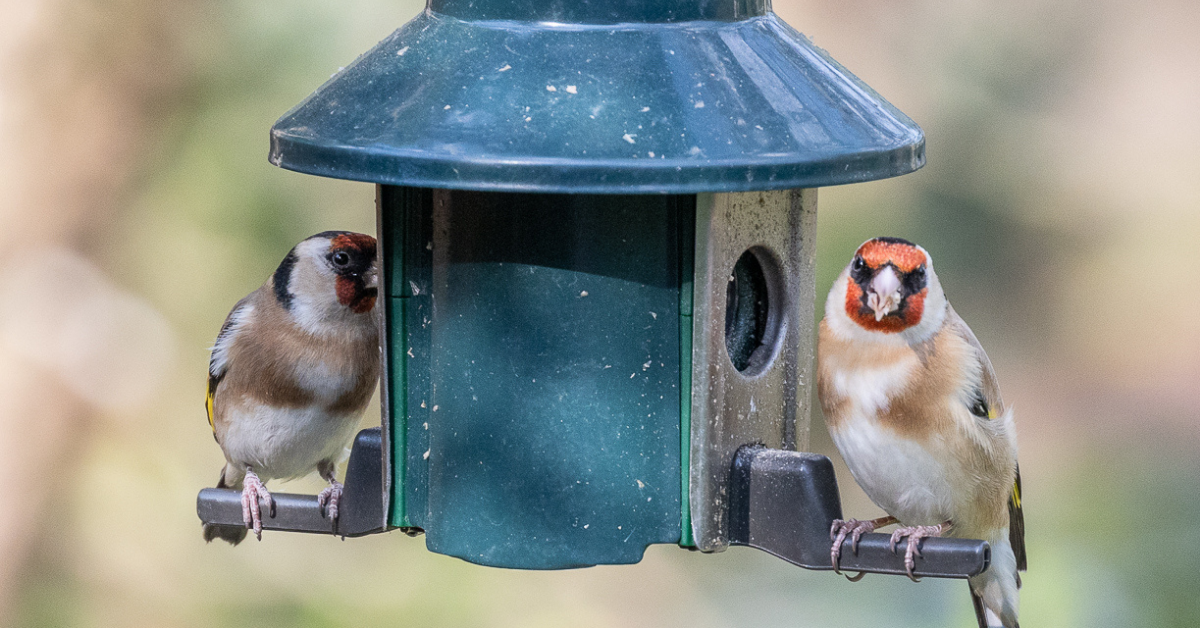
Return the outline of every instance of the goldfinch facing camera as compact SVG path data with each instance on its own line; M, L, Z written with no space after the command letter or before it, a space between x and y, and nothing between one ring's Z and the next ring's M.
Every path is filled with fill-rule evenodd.
M1026 565L1016 440L1012 410L1003 403L992 364L970 329L947 302L926 250L899 238L877 238L864 243L835 282L828 297L819 336L819 395L829 432L859 486L890 516L868 521L835 521L831 532L833 565L836 571L842 543L848 534L854 547L861 535L893 522L903 525L892 534L892 548L907 536L905 564L911 578L921 538L940 535L987 540L993 549L990 569L968 580L979 625L1017 628L1019 575Z
M375 307L378 276L375 239L368 235L331 230L313 236L294 246L265 284L236 304L226 319L212 349L208 381L207 408L209 423L227 461L217 486L242 490L243 527L205 525L206 542L218 537L236 545L251 527L261 541L262 521L260 499L273 511L274 503L264 484L268 480L301 477L315 470L330 484L317 498L329 519L335 520L343 486L335 478L335 469L375 388L379 371L378 326Z

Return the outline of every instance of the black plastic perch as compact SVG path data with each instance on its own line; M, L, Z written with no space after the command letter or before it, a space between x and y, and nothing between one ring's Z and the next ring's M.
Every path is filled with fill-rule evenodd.
M356 437L347 469L343 492L339 506L339 516L336 523L325 517L317 503L317 496L282 493L272 493L276 506L273 516L263 508L263 529L268 530L330 534L353 537L386 531L386 495L382 465L382 443L380 427L362 430ZM203 523L236 526L243 525L241 492L230 489L207 488L200 492L197 499L197 512Z
M832 570L830 559L830 530L833 520L842 518L837 485L831 461L823 455L747 446L737 452L732 470L730 513L731 544L755 547L804 568L819 570ZM920 577L966 578L983 572L990 564L990 548L987 542L966 539L929 538L923 540L913 575ZM862 536L855 553L848 538L844 541L840 561L841 571L905 575L903 543L893 552L889 546L890 535L876 533Z
M833 520L842 518L838 489L831 461L823 455L773 449L752 445L742 447L736 454L730 475L730 544L757 548L809 570L831 570L829 529ZM276 509L274 516L264 515L263 525L266 530L331 534L352 537L387 531L381 440L379 427L361 431L354 444L347 472L338 525L334 526L319 509L315 495L275 493ZM915 576L924 577L965 578L984 572L990 563L990 547L982 540L930 538L922 541L922 555L916 558ZM893 552L889 546L889 534L869 534L862 537L855 553L846 539L840 564L843 571L904 575L903 551ZM228 489L203 489L198 496L197 509L202 522L242 526L241 492ZM407 529L411 535L420 529Z

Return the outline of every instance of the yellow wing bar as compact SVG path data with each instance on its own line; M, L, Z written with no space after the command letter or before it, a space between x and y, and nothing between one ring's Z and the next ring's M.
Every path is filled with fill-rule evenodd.
M208 422L215 436L214 408L215 392L220 379L209 376L209 383L206 398L206 409Z

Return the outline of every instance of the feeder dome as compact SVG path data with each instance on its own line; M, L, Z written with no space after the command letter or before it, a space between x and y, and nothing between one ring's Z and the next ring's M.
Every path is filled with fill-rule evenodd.
M426 10L336 75L276 123L271 132L271 163L303 173L401 186L498 191L600 193L674 193L729 192L826 186L886 178L914 171L925 163L922 129L773 13L767 0L430 0Z

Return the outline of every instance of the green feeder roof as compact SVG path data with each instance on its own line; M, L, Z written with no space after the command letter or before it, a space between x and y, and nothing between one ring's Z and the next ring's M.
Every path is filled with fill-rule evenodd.
M427 9L336 75L276 123L271 132L271 162L287 169L323 176L405 186L480 190L591 193L677 193L724 192L826 186L886 178L914 171L925 163L922 129L759 2L748 0L431 0Z

